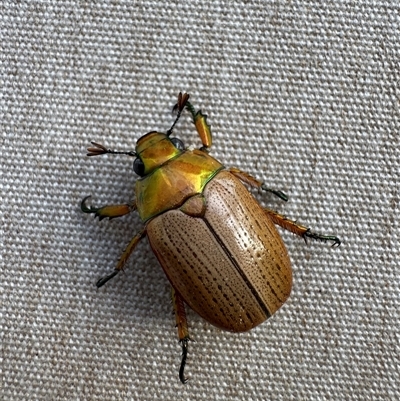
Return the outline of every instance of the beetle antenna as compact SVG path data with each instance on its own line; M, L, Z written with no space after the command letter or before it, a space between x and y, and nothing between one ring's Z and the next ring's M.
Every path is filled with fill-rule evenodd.
M182 92L180 92L178 96L178 101L173 108L173 112L177 112L177 115L175 120L171 127L167 132L166 135L169 136L171 135L175 126L180 118L181 114L185 107L188 102L190 95L186 93L182 94Z
M186 363L187 356L188 350L188 344L189 338L185 338L181 340L180 341L180 342L182 346L182 356L181 363L179 371L179 375L180 381L184 384L189 380L184 377L184 370Z
M95 147L91 147L87 148L88 154L87 152L87 156L94 156L106 154L122 154L130 156L136 157L136 153L133 151L117 151L110 149L108 149L104 146L95 142L91 142L91 144Z

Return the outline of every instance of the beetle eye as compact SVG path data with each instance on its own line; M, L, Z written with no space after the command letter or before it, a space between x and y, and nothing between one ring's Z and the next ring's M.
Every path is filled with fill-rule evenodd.
M185 148L184 144L180 139L176 138L170 138L171 141L175 147L179 150L185 150Z
M143 161L139 158L136 158L133 164L133 169L136 174L142 177L143 175L144 177L144 171L145 169Z

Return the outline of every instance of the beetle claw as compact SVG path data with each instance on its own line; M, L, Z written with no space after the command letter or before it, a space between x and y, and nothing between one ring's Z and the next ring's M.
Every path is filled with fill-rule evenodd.
M184 374L184 370L186 363L187 356L188 350L188 343L190 340L190 338L188 337L183 338L185 339L180 340L180 342L182 346L182 356L181 363L179 371L179 378L183 385L184 384L188 381L189 380L185 378Z
M333 241L332 247L339 247L341 243L341 242L339 238L335 236L321 235L311 231L312 230L308 230L304 233L303 237L306 243L307 243L306 238L310 238L323 242Z
M107 217L109 217L110 219L114 216L109 216L105 215L101 214L101 209L104 209L102 208L96 208L91 205L89 208L86 204L87 199L91 198L91 195L90 195L86 197L81 201L81 208L82 212L89 214L95 214L95 217L98 217L100 221Z
M87 213L92 213L92 205L89 209L86 205L86 201L90 198L91 198L91 195L84 197L83 200L81 202L81 208L82 212Z
M120 270L114 270L114 271L106 276L99 279L96 283L96 287L99 288L101 287L118 274Z
M95 217L99 217L99 219L100 221L106 217L108 216L103 216L99 214L99 208L96 208L92 206L88 207L86 204L86 202L90 197L91 199L91 195L90 195L86 197L81 201L81 208L82 212L89 214L95 214Z

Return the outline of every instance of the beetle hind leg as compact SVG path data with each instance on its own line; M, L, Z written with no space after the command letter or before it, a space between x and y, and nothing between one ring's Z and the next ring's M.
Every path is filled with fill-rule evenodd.
M264 208L264 212L269 216L274 223L287 230L297 235L302 237L307 243L307 238L318 240L324 242L332 241L332 247L336 247L340 246L341 242L339 238L335 236L318 234L310 230L309 228L299 224L272 210Z
M185 309L184 302L181 296L172 287L172 292L171 292L174 309L176 320L176 325L178 332L179 341L182 347L182 354L181 363L179 371L179 379L184 385L187 381L184 375L184 370L186 363L188 351L188 343L190 340Z

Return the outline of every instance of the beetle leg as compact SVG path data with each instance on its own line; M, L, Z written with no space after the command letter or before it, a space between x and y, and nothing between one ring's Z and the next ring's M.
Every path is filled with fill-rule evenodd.
M232 167L228 171L230 172L241 181L246 184L250 185L250 186L273 194L286 202L287 200L288 202L288 196L281 191L271 189L271 188L266 187L266 185L249 174L240 170L237 168Z
M127 214L137 209L135 200L130 204L112 205L108 205L100 208L96 208L92 206L86 206L86 201L92 196L87 196L82 200L81 204L81 208L82 212L90 214L90 213L94 213L96 218L98 216L100 221L105 218L110 218L110 219L122 216Z
M190 102L186 102L186 108L192 115L194 124L199 135L203 145L200 149L201 150L208 153L208 148L210 148L212 144L212 138L211 129L207 121L207 115L202 114L202 111L200 110L196 112L193 106Z
M176 292L174 288L172 288L172 300L174 307L175 314L176 320L176 326L178 330L178 335L182 348L182 356L181 363L179 371L179 378L184 385L188 380L184 377L184 370L186 363L187 356L188 350L188 342L191 340L189 336L186 314L185 309L184 302L180 294Z
M333 241L332 247L336 247L340 246L341 242L339 238L335 236L317 234L306 227L301 225L294 221L289 219L282 215L270 209L264 208L264 212L269 216L274 223L287 230L293 233L302 237L306 242L307 238L310 238L324 242Z
M177 111L177 116L174 122L171 127L167 132L167 136L171 135L173 130L181 115L182 111L186 108L192 115L194 124L199 135L203 146L199 149L207 153L208 153L208 149L212 144L212 136L210 127L207 122L207 115L202 114L201 110L196 112L192 104L188 101L190 96L186 93L182 94L181 91L178 96L178 101L173 108L173 111Z
M121 257L118 262L118 263L113 272L102 278L97 281L96 285L99 289L102 286L112 278L116 276L124 267L127 261L139 242L146 234L146 230L144 227L139 233L134 236L123 253Z

